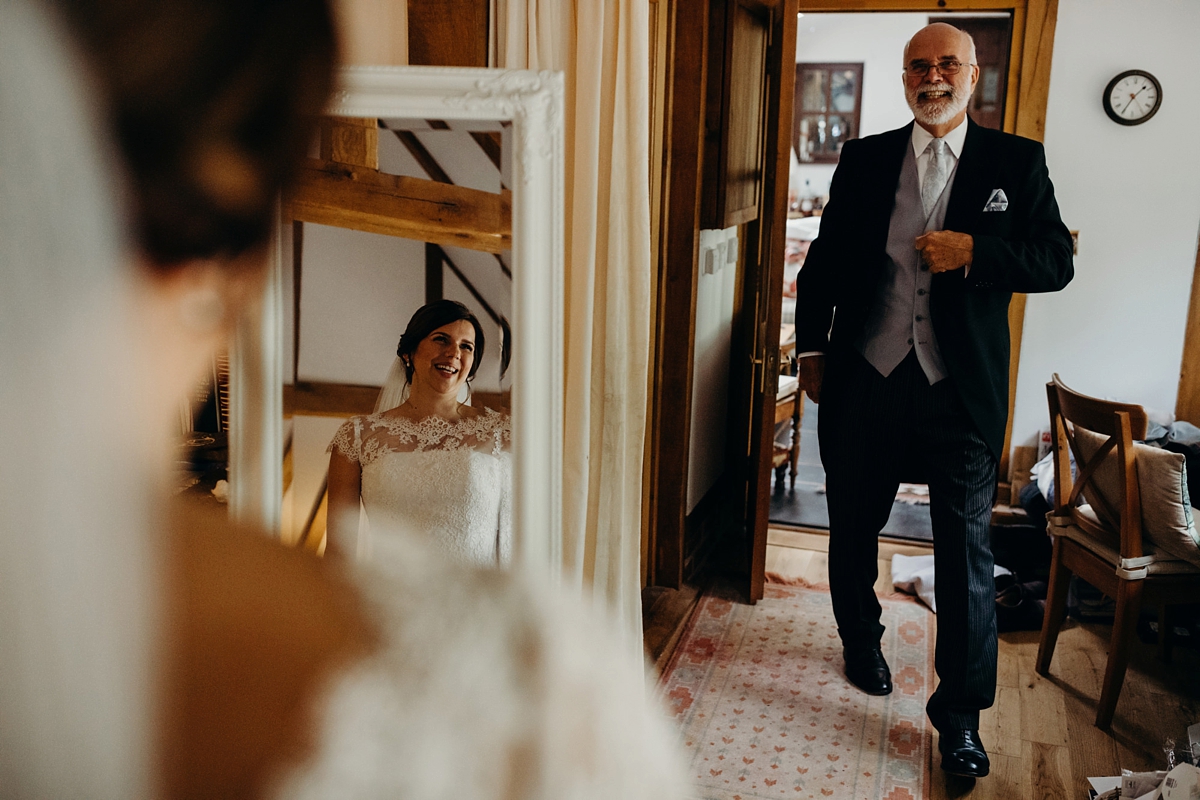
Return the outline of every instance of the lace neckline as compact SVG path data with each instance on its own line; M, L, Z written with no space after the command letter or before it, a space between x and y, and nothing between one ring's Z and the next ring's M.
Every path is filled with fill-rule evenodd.
M511 441L511 424L508 416L492 409L484 409L480 414L472 417L450 420L434 415L417 420L404 416L386 416L387 412L352 418L340 428L328 450L336 449L353 461L366 465L385 453L394 452L456 451L465 449L487 452L499 457Z
M432 428L445 429L466 425L476 427L483 419L493 423L501 421L505 415L491 408L484 408L478 415L450 419L434 414L419 418L415 418L404 415L390 415L395 409L376 413L366 417L369 421L381 423L390 428L396 425L407 426L416 429Z

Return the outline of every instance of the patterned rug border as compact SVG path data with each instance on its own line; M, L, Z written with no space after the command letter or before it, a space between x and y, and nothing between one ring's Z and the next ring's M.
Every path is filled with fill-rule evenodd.
M694 606L677 640L675 649L656 681L656 691L664 695L670 677L678 666L678 662L685 652L684 644L694 632L699 622L704 601L712 596L733 594L739 598L737 602L744 604L740 594L729 585L719 582L706 588ZM930 640L926 650L925 674L928 678L930 695L936 679L935 662L936 615L915 596L900 592L877 594L881 603L918 604L931 617ZM923 724L922 738L925 751L922 767L922 796L911 800L929 800L932 796L933 756L933 728L926 717ZM799 589L829 594L828 582L811 582L801 578L789 578L773 573L767 573L767 583L786 589Z

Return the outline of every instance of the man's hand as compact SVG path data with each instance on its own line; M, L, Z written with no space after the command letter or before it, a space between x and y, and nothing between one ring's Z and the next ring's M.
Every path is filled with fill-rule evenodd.
M824 355L819 354L800 357L797 362L797 375L799 388L815 403L819 403L824 371Z
M973 258L973 240L972 235L943 230L930 232L917 237L915 241L915 248L920 251L922 260L933 274L950 271L970 266Z

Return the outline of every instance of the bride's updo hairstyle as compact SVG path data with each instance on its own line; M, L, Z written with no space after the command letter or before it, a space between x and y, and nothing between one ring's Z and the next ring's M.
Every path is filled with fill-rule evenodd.
M467 380L472 379L482 361L485 349L485 338L483 329L477 317L462 303L446 299L442 299L427 304L414 313L397 347L397 356L405 363L406 383L411 384L413 369L409 357L414 353L421 342L435 330L445 325L462 320L470 321L475 331L474 356Z
M139 244L154 268L161 270L192 259L232 258L268 240L278 191L293 180L330 93L337 52L332 15L326 0L56 0L81 41L112 118L132 189L133 221Z

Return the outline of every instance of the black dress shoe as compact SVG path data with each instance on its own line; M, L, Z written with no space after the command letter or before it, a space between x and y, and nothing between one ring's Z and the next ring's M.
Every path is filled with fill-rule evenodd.
M989 775L990 762L976 730L949 730L941 733L939 747L942 756L941 769L949 774L969 778L980 778Z
M890 694L892 690L890 669L879 647L864 649L845 649L843 653L845 664L845 673L850 682L869 695L881 696Z

